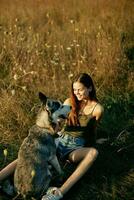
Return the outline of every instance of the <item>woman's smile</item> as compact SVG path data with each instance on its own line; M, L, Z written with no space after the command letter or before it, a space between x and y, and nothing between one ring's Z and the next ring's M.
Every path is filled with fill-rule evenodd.
M73 87L74 94L77 98L78 100L82 100L87 98L88 96L89 98L89 89L82 84L83 83L78 82L74 82Z

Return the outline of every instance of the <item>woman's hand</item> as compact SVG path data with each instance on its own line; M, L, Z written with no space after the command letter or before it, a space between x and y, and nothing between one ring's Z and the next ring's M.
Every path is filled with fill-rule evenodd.
M61 118L59 118L58 117L57 122L55 129L55 133L56 132L62 131L60 130L62 129L64 124L65 124L65 119Z

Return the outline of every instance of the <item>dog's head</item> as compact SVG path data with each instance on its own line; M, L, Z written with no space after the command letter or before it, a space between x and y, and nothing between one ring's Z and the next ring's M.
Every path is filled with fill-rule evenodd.
M61 102L47 97L46 95L41 92L39 92L39 98L43 104L44 108L49 112L50 112L51 115L56 111L59 109L62 104Z
M59 109L61 105L61 102L47 97L46 95L41 92L39 92L39 98L42 103L41 109L39 110L36 121L36 125L40 126L38 127L46 128L50 130L51 130L52 134L53 134L56 127L57 121L54 121L53 116L52 118L53 113Z

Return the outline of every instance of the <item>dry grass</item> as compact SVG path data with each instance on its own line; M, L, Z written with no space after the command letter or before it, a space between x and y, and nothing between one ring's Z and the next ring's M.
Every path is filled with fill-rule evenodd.
M15 140L17 146L27 134L28 129L34 121L35 112L35 108L38 103L37 95L40 90L44 92L49 96L57 98L63 101L69 94L71 81L75 74L81 72L88 72L93 78L97 89L97 93L100 100L104 105L106 111L106 115L101 126L101 131L105 133L109 136L111 133L116 135L126 126L133 125L132 110L134 86L134 74L133 70L134 58L134 31L133 27L134 15L134 4L133 0L106 0L95 1L89 0L68 0L64 1L58 0L26 0L0 0L0 93L0 139L3 144L13 144Z
M93 77L96 85L99 98L103 100L110 95L113 99L117 97L129 99L134 89L133 84L133 79L132 62L126 55L124 51L133 48L133 20L132 16L133 10L132 1L127 1L123 0L117 1L108 1L102 0L93 2L89 0L81 1L71 0L63 2L59 0L57 1L45 1L41 0L35 1L30 0L26 2L24 1L4 1L0 0L0 6L0 65L1 106L2 117L1 126L2 139L5 134L14 135L7 127L12 124L12 129L22 129L27 123L30 108L36 101L37 92L41 90L45 92L49 95L64 100L69 94L70 83L72 78L75 74L83 71L90 73ZM13 116L19 116L16 123L12 123ZM16 105L16 110L14 115L14 110L11 105ZM23 123L19 122L23 119ZM25 106L19 106L20 104Z

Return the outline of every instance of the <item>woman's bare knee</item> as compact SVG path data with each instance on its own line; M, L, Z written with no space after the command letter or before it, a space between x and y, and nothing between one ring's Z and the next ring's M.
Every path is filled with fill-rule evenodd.
M93 147L89 148L89 150L86 156L89 157L94 160L96 159L99 153L97 149Z
M73 151L69 156L69 160L76 163L81 161L87 157L89 158L87 159L93 160L91 159L95 160L97 158L98 154L98 153L97 149L93 148L94 147L89 148L85 147L87 148L83 148Z
M75 150L71 153L70 152L69 159L69 160L75 163L82 161L86 156L88 154L89 148L85 147L83 148L82 148Z

